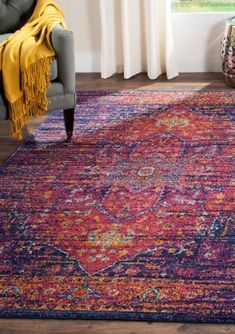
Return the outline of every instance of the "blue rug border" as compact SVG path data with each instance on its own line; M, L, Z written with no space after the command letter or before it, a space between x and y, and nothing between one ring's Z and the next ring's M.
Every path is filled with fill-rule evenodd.
M119 321L134 321L157 322L171 322L180 323L223 324L235 324L235 316L225 319L224 316L220 316L216 315L211 317L190 316L185 314L163 314L155 313L133 312L120 312L98 311L69 311L33 310L25 310L21 309L17 310L12 310L0 310L0 318L27 319L40 319L63 320L96 320Z

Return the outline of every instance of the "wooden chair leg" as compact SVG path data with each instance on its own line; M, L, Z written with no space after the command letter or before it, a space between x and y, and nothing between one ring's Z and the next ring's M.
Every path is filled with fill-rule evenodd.
M70 142L73 135L74 121L74 108L70 108L72 109L67 109L63 111L64 119L65 128L67 136L67 140L66 138L65 142L68 143Z

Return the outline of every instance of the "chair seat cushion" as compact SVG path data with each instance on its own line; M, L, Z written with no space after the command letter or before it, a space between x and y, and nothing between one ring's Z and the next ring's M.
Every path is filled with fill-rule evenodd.
M58 60L54 59L51 65L50 74L50 81L51 81L55 80L58 76L58 72L57 61ZM11 34L1 34L0 37L0 43L11 36Z

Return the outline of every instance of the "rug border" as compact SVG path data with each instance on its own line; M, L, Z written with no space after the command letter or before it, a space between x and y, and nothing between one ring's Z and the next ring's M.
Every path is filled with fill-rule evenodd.
M96 320L119 321L134 321L157 322L185 323L210 324L235 324L235 317L226 319L222 316L215 316L215 318L208 318L197 316L189 316L185 314L163 314L155 313L133 312L120 312L98 311L61 311L39 310L24 310L20 309L18 310L0 310L0 319L8 318L15 319L40 319L63 320Z
M3 161L0 165L0 173L3 167L4 168L7 164L14 156L22 147L24 144L25 146L26 141L33 135L31 134L25 138L21 141L19 141L19 144L13 152L11 152L7 159Z

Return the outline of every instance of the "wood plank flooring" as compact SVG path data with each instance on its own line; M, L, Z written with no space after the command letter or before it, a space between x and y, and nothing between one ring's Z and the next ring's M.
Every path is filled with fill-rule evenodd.
M235 325L195 324L171 323L124 322L120 321L77 321L41 320L0 319L0 334L82 334L235 334ZM76 78L76 84L78 89L116 89L120 90L125 89L165 89L174 90L195 89L199 90L206 89L230 89L224 85L222 74L216 73L196 73L192 74L181 74L178 78L168 81L162 75L158 80L152 81L147 78L145 74L136 75L135 77L128 80L124 80L121 74L114 75L111 79L101 80L99 74L78 74ZM7 121L0 121L0 163L2 163L16 150L20 143L10 138L9 133L9 125ZM34 131L47 115L45 115L31 121L24 130L24 138Z
M0 320L0 333L3 334L235 334L235 326L231 325L195 324L165 323L128 322L124 321L91 321L45 320Z
M175 90L188 89L231 89L225 85L222 74L220 73L188 73L182 74L176 78L171 80L166 79L165 75L160 76L157 80L151 80L144 74L139 74L127 80L123 79L123 74L117 74L108 79L101 79L99 73L94 73L92 74L78 74L76 80L77 88L90 89L94 88L99 89L165 89L171 89Z

